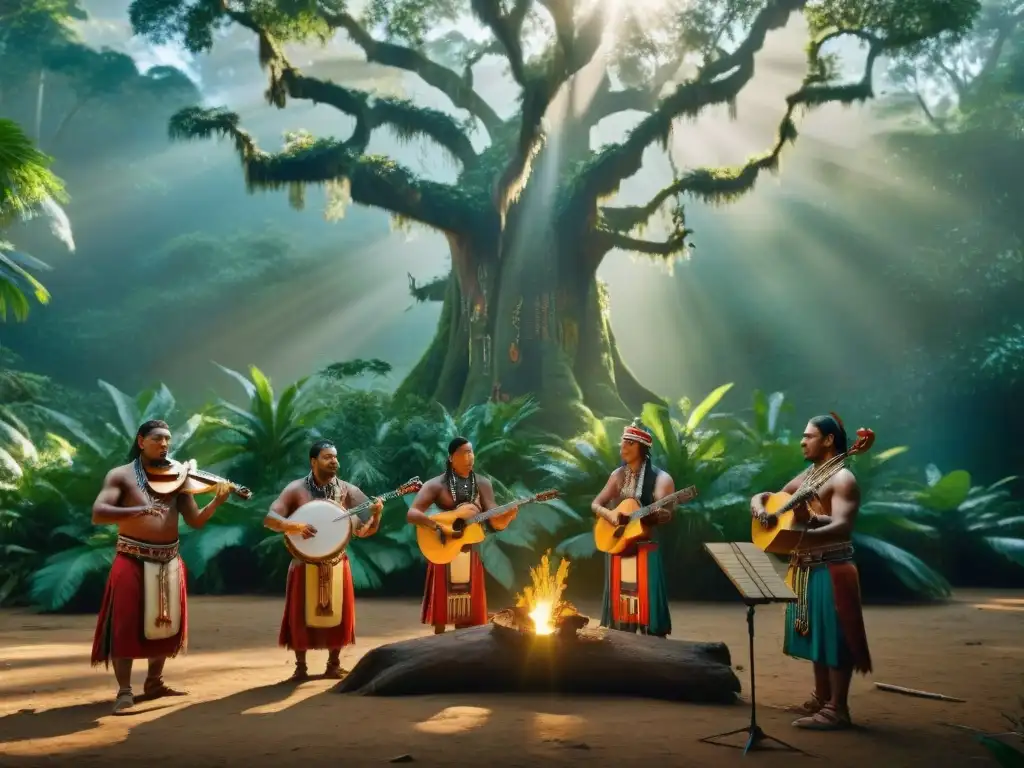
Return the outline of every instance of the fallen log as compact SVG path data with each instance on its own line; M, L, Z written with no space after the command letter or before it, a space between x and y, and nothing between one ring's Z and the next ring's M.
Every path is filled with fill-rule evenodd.
M734 703L742 687L731 667L730 652L725 644L663 639L604 629L582 629L572 634L537 635L493 623L481 626L382 645L369 651L332 691L340 693L385 696L469 693L548 693L637 697L701 703Z

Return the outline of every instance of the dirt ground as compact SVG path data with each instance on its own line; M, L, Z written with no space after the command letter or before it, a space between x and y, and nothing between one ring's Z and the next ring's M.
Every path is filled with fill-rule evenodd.
M141 703L125 717L108 715L115 687L111 672L88 666L93 617L54 617L14 611L0 612L0 766L69 765L283 766L289 759L304 765L380 765L402 756L420 766L520 766L598 761L618 765L714 766L740 759L740 751L697 742L703 736L747 725L749 707L695 706L645 700L472 695L443 697L385 698L347 696L329 692L334 682L316 679L298 686L279 683L292 671L289 653L275 646L281 608L280 599L194 598L190 603L191 638L188 653L168 663L167 681L190 691L188 698ZM1004 731L1001 713L1017 711L1017 695L1024 692L1024 593L959 593L953 603L939 607L868 607L866 621L875 669L873 677L855 679L850 702L857 729L839 733L812 733L794 730L784 706L804 700L811 686L810 666L781 655L781 606L757 611L758 721L767 732L837 766L994 766L968 732L947 724ZM747 696L749 685L745 615L742 605L673 604L672 611L676 636L726 642ZM373 646L426 633L418 622L418 602L363 599L358 601L358 642L342 656L348 668ZM873 680L966 698L967 704L931 701L878 691ZM765 766L787 766L807 759L779 751L746 758ZM311 672L320 672L324 653L310 653ZM136 667L136 690L140 691L144 670ZM578 606L593 617L597 606Z

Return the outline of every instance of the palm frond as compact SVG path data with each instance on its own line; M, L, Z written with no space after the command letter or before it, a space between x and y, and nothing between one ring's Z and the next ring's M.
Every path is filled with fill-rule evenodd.
M903 549L876 537L864 534L854 534L854 542L857 547L872 551L879 556L889 570L910 590L914 593L934 599L944 599L950 596L951 588L946 579L915 556Z
M103 571L111 566L114 556L114 549L109 546L97 547L81 546L59 552L47 558L45 565L30 576L30 595L34 603L44 609L51 611L60 609L74 598L89 575Z

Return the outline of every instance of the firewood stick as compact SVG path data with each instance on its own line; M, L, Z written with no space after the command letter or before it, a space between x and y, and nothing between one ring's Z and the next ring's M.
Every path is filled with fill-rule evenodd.
M883 691L892 692L915 697L937 700L961 703L966 703L964 699L952 697L941 694L908 688L884 683L874 682L875 687Z

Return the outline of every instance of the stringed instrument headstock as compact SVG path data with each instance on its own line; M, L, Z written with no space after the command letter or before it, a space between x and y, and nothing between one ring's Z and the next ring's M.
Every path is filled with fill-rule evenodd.
M418 493L422 489L423 484L419 477L415 476L404 483L397 488L397 496L403 496L414 493Z
M854 456L865 452L869 450L875 441L875 434L872 430L865 428L861 428L856 431L857 437L854 443L847 452L846 456Z
M532 501L535 502L544 502L560 497L560 491L552 489L549 489L533 496Z

